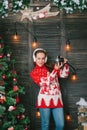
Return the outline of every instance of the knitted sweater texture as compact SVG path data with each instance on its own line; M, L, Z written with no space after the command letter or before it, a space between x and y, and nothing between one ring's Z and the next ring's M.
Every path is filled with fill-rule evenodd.
M69 74L69 66L67 65L64 66L63 69L56 70L54 69L50 74L49 72L45 65L44 65L41 67L37 65L36 65L34 69L30 72L30 75L33 80L40 88L40 90L38 94L36 106L38 108L61 108L63 107L63 103L62 98L60 87L58 79L59 77L66 78L67 78L67 77Z

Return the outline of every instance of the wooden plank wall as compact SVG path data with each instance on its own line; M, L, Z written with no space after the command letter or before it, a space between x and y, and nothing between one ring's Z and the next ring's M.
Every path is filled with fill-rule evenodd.
M33 83L29 76L29 73L33 67L32 58L32 53L34 49L33 47L32 49L32 44L33 36L26 30L28 29L33 32L36 37L37 37L38 43L38 47L42 47L47 50L48 56L48 61L52 63L55 62L55 59L57 55L62 55L68 58L70 63L76 68L77 74L77 81L73 82L70 78L67 80L61 79L60 81L63 97L65 113L68 112L70 113L72 118L71 122L65 122L65 130L69 130L69 129L73 130L78 127L77 116L77 109L76 102L79 101L80 97L84 97L87 101L87 12L83 12L85 13L77 13L69 15L63 15L62 18L60 13L57 17L56 17L35 21L31 23L26 20L25 19L22 23L20 20L21 15L19 14L10 16L4 19L0 19L0 33L3 37L5 41L6 44L11 46L12 50L12 56L16 61L14 68L17 72L19 76L19 82L22 86L26 86L25 87L26 94L21 96L21 102L25 105L26 111L26 113L30 115L29 116L31 121L30 126L31 124L31 130L39 130L40 128L40 118L36 117L36 113L37 109L36 110L35 105L37 94L39 90L37 86ZM71 45L71 51L67 53L64 49L64 45L67 37L70 39ZM15 31L15 23L17 20L17 26L16 24L18 34L20 35L20 39L18 41L14 41L12 37ZM52 118L50 126L52 130L54 129L54 124Z

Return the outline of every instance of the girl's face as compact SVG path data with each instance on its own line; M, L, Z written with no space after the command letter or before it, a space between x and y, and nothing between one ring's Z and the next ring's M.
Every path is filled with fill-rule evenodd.
M44 65L46 56L43 52L39 52L38 54L37 52L35 59L36 57L36 64L41 67L42 66Z

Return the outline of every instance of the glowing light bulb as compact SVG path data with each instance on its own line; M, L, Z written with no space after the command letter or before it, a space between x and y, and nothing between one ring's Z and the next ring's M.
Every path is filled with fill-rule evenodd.
M36 117L40 117L40 112L38 111L36 111Z
M70 51L71 47L70 48L70 43L69 39L67 39L66 44L66 51Z
M37 43L35 42L33 42L32 45L33 48L36 48L37 47Z
M66 51L70 51L70 45L68 43L66 46Z
M15 39L13 40L17 40L18 38L18 37L16 33L13 38Z
M71 121L71 117L68 113L66 116L66 119L67 121Z
M71 78L74 82L77 78L76 75L77 74L73 74Z

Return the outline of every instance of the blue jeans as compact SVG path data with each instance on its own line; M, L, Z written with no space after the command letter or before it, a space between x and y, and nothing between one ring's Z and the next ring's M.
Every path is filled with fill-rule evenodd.
M53 117L55 124L55 128L56 126L55 130L63 130L64 126L64 117L63 108L50 108L52 109L48 108L40 108L39 111L40 109L41 121L41 130L49 130L49 124L51 112L52 112Z

